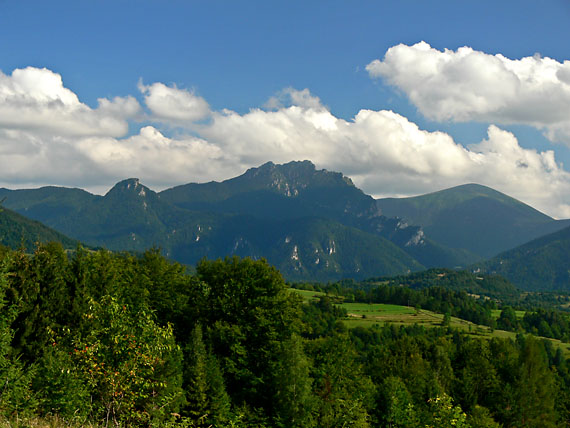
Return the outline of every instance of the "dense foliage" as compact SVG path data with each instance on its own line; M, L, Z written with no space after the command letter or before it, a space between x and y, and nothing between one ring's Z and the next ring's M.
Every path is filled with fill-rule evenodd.
M570 264L570 226L565 229L543 236L518 247L507 251L479 265L480 269L488 272L492 272L502 275L525 290L559 290L570 291L570 272L568 268Z
M0 410L3 418L13 421L56 415L67 424L110 426L259 427L551 427L567 425L570 406L570 372L561 349L527 335L519 335L516 341L495 338L488 340L474 339L448 328L399 327L346 328L341 319L346 313L329 296L304 304L296 293L290 292L278 271L263 260L232 258L199 262L193 274L163 258L156 249L139 255L89 251L79 248L70 256L57 244L40 245L33 253L0 249ZM465 293L434 286L416 290L385 285L368 290L369 297L396 299L425 299L416 303L447 302L450 311L467 313L473 299ZM536 323L530 317L521 323Z

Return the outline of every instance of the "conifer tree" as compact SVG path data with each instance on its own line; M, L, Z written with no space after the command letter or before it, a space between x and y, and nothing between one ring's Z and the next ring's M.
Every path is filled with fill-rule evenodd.
M208 359L205 346L202 337L202 329L199 323L192 331L190 341L186 347L185 354L185 371L184 388L186 392L186 411L191 420L198 426L202 426L209 415L208 390L207 377L207 361Z
M231 401L229 396L226 391L224 380L218 361L215 355L210 352L207 359L206 375L208 387L209 410L210 409L208 420L214 427L222 427L226 425L231 416Z
M407 389L403 381L399 378L391 376L384 380L380 388L379 395L378 411L379 413L378 417L384 426L392 428L412 428L420 426L419 420L415 410L412 398Z
M375 388L368 376L366 376L360 363L355 349L346 335L337 334L333 336L315 340L310 343L310 354L313 359L313 370L315 377L313 389L318 398L315 411L315 425L322 428L330 428L340 426L351 426L357 428L365 428L370 426L370 419L368 409L372 406L375 393Z
M197 266L198 277L206 287L204 303L200 317L208 328L204 333L206 343L216 355L225 379L225 385L234 405L264 409L267 416L273 416L275 402L272 387L281 343L289 338L297 330L300 319L299 301L290 294L284 280L278 271L264 260L241 259L237 257L211 261L202 260Z
M277 403L276 408L278 424L284 427L306 427L311 426L311 412L314 405L312 401L311 388L311 380L309 376L309 363L304 353L302 340L298 335L294 334L291 338L282 344L278 366L276 370L276 399Z
M48 330L57 331L69 323L70 312L68 308L71 298L68 287L67 274L67 256L60 244L53 243L39 245L31 258L22 250L15 252L11 266L11 274L10 289L13 302L19 306L17 317L14 322L15 337L13 343L18 352L22 353L22 358L29 363L39 359L49 343Z
M30 388L32 379L34 374L34 370L26 369L14 353L14 351L11 346L11 341L13 337L13 332L11 325L16 315L16 309L15 305L8 306L5 298L8 287L8 282L6 276L8 261L8 257L6 256L0 262L0 386L0 414L7 415L14 413L32 409L35 405L35 398Z
M543 347L537 340L530 336L525 338L520 355L520 370L515 389L517 400L516 424L530 428L535 427L547 428L556 426L555 398L558 393L553 374L549 369Z

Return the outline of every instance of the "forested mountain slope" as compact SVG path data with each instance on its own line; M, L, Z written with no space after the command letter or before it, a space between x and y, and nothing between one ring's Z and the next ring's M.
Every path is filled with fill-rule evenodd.
M0 187L0 200L4 199L3 205L30 218L36 219L52 227L58 227L57 220L76 214L83 207L92 201L100 198L100 196L94 195L81 189L49 186L37 189L31 189L11 190Z
M421 225L426 234L439 243L452 248L462 248L478 255L483 258L487 258L541 236L561 229L570 225L570 220L558 221L517 200L485 186L474 184L467 184L437 192L410 198L389 198L377 200L377 204L382 213L387 216L397 216L412 224Z
M429 267L465 267L563 224L503 194L482 186L468 185L416 198L377 201L357 188L349 178L340 173L317 169L310 161L303 161L277 165L269 162L257 168L251 168L242 175L222 182L192 183L157 192L150 189L134 178L119 182L104 196L93 195L82 190L54 187L12 191L0 188L0 198L5 197L5 206L85 243L115 250L143 251L153 246L160 247L167 256L186 264L194 264L203 257L214 258L236 255L267 259L281 270L289 280L335 280L347 277L360 279L372 276L403 274Z
M464 266L479 259L467 251L451 249L431 239L417 225L403 222L398 217L381 215L374 199L357 188L349 178L340 173L317 169L309 160L279 165L269 162L257 168L251 168L240 176L220 183L214 182L202 184L194 183L176 187L160 192L161 198L181 208L226 214L233 213L245 214L260 218L281 219L291 219L308 216L329 219L390 240L422 265L429 266Z
M523 245L505 252L477 266L481 271L499 274L507 278L520 288L528 290L561 290L570 291L570 226L562 230L536 239Z
M7 204L87 243L115 250L131 250L142 251L153 246L161 247L167 256L187 264L193 264L204 257L215 258L233 255L266 258L290 279L334 280L347 276L362 278L373 275L404 273L424 268L421 262L401 249L418 234L419 228L400 226L398 219L389 219L378 215L374 199L366 195L341 174L316 169L310 162L294 162L286 165L267 164L249 170L242 176L220 183L192 184L156 193L133 178L118 183L104 196L96 196L74 189L48 188L26 191L4 191ZM421 243L428 248L430 244Z
M78 241L70 238L56 231L45 226L41 223L37 221L31 220L13 211L0 206L0 245L15 249L21 247L32 250L37 243L56 242L60 243L63 247L71 249L77 247Z

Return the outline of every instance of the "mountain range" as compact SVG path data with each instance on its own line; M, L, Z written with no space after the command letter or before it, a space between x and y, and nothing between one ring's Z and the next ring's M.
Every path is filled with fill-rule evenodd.
M555 220L512 198L483 186L471 184L412 198L376 200L356 187L349 178L340 173L317 169L309 160L279 165L269 162L223 182L193 183L155 192L133 178L119 182L104 196L94 195L83 190L58 187L21 190L0 189L0 199L5 198L3 206L44 224L66 235L90 245L101 246L114 250L143 250L152 246L161 247L166 256L186 264L193 264L202 257L215 258L231 255L263 257L280 269L287 279L328 281L345 277L364 278L372 276L401 274L431 267L463 267L476 263L538 237L565 228L570 222Z

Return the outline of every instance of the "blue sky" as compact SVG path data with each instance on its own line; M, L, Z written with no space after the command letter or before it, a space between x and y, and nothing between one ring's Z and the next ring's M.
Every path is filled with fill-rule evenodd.
M0 80L0 106L6 119L0 121L0 149L5 163L0 185L13 188L51 184L82 187L101 193L123 178L135 175L152 188L158 189L186 182L229 178L263 162L311 158L318 167L343 171L368 193L378 196L418 194L472 181L494 187L558 217L570 217L570 113L564 67L570 56L570 3L566 1L405 1L391 2L301 1L275 2L185 1L20 1L0 0L0 70L3 74L4 99ZM523 74L527 81L539 81L553 68L559 70L560 81L519 93L502 92L501 81L489 74L498 53L509 62L535 57L534 75ZM466 45L480 61L461 62L459 55L449 55L451 65L441 77L423 75L419 57L429 48L433 61ZM57 107L53 101L63 97L70 110ZM363 111L376 112L378 117L355 118ZM473 90L456 107L454 102L473 86ZM383 63L376 71L369 66L375 59ZM392 47L394 54L390 64L384 57ZM551 104L557 120L546 117ZM185 108L196 109L186 115L179 113ZM111 102L102 108L100 99ZM517 97L528 101L517 105Z

